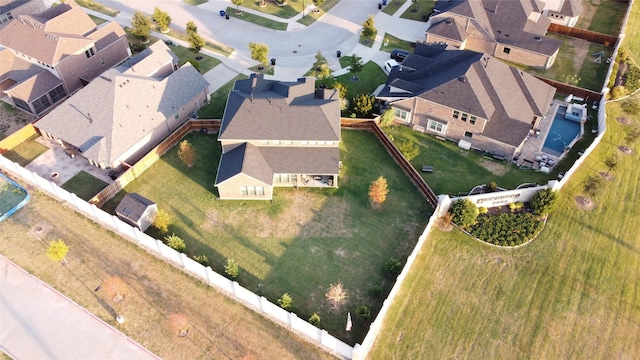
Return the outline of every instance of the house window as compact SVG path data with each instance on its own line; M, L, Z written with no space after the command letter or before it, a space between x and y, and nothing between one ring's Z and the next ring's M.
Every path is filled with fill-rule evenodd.
M394 116L397 118L401 119L405 122L408 122L409 113L406 111L401 109L395 108L394 109Z
M471 132L467 131L464 133L465 138L466 137L471 138L473 134Z
M445 132L446 126L443 124L439 122L433 120L429 120L428 123L428 128L434 132L443 133Z
M29 106L26 102L21 99L13 97L12 98L12 99L15 105L24 110L30 113L32 112Z
M87 58L89 58L95 55L93 48L89 48L91 49L85 51L85 54Z
M506 47L504 48L503 49L503 53L508 54L510 53L510 48Z
M240 189L241 195L244 196L248 196L248 187L246 186L241 186Z
M465 122L466 122L468 118L468 114L464 113L462 113L461 120Z
M66 95L63 85L60 85L48 93L53 103L56 103L64 98Z
M458 119L460 115L460 112L459 111L455 111L454 109L453 114L453 118Z
M264 188L263 186L258 186L254 187L256 188L256 194L260 196L264 196L265 195Z
M34 107L36 114L38 114L45 110L51 106L51 104L49 100L46 95L43 95L43 96L37 99L32 103Z
M0 16L0 23L5 23L13 19L11 12L7 12L7 13Z
M476 116L471 115L470 118L469 122L473 125L476 124L476 120L477 120Z

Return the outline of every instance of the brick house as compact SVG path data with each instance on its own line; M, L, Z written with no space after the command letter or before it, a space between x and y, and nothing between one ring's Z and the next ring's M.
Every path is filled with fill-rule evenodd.
M549 109L556 89L534 77L485 54L467 50L445 50L445 45L432 45L418 44L416 50L403 61L403 71L392 70L384 87L376 97L381 100L387 101L393 110L396 122L410 126L416 130L434 134L455 141L465 140L474 148L502 155L509 160L517 154L532 131L538 128L541 121L551 121L551 119L543 119Z
M5 48L0 51L0 90L3 94L3 100L35 116L40 116L49 111L68 96L84 86L103 72L127 59L131 55L125 32L115 21L105 23L99 26L72 0L68 0L37 15L21 15L16 17L0 30L0 44Z
M0 30L4 27L12 20L20 15L25 15L41 13L46 10L46 7L43 0L0 0Z
M445 43L460 50L467 49L485 53L501 59L525 65L547 69L553 65L561 45L561 40L544 37L551 22L550 18L543 15L545 3L541 1L531 0L515 0L511 1L489 0L441 0L436 2L434 13L429 20L426 35L426 43Z
M249 79L238 80L229 95L218 138L222 146L222 153L215 183L221 199L245 199L272 200L274 187L313 187L334 188L338 187L340 127L340 114L338 94L334 89L315 89L315 79L311 77L301 78L294 82L283 82L264 79L262 74L252 74Z
M128 61L103 73L34 124L42 135L58 142L70 151L85 158L95 167L119 169L135 162L187 121L191 114L208 101L208 83L194 67L188 63L178 68L178 59L162 41L158 41Z

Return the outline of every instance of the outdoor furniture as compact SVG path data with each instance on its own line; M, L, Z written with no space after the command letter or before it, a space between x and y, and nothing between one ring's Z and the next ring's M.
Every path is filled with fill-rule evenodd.
M423 165L422 168L422 172L429 172L429 173L433 172L433 166L425 165Z

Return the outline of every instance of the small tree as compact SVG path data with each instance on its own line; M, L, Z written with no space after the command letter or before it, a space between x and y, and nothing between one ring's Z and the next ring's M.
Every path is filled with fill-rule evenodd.
M236 260L229 257L226 261L225 268L225 272L231 279L235 280L239 275L239 268L238 264Z
M557 199L557 193L549 188L547 188L542 190L535 194L530 203L531 204L532 212L537 215L544 215L550 213L553 209L556 203Z
M317 79L321 81L326 79L330 77L332 72L327 63L322 63L312 72L312 76L316 77Z
M497 191L498 187L496 182L492 181L490 183L486 185L487 191L489 192L493 192Z
M374 101L374 97L370 95L366 94L361 94L356 96L353 100L353 108L356 113L361 117L369 117L370 113L373 108Z
M353 77L357 79L357 73L358 73L363 70L364 65L362 61L362 58L355 55L353 55L350 59L349 65L350 67L350 72L354 74Z
M164 11L162 11L159 7L155 7L152 17L158 26L159 30L164 33L168 31L170 23L171 23L171 19L168 13Z
M173 249L179 252L184 252L185 248L186 250L186 245L183 239L174 234L165 237L164 240L167 245Z
M140 38L142 42L148 41L150 35L151 25L151 20L148 16L143 13L139 11L135 11L134 15L131 21L132 28L131 30L132 34Z
M640 127L636 126L635 126L626 134L625 139L625 140L628 146L634 143L640 136Z
M405 157L407 161L410 161L416 157L420 154L420 149L418 145L410 140L406 140L401 143L401 144L398 149L403 155Z
M344 288L342 283L338 283L336 284L331 284L329 289L325 295L327 299L331 305L333 310L338 310L346 301L348 297L347 291Z
M461 199L454 202L449 210L450 215L451 214L453 222L463 227L467 227L475 223L477 217L479 213L478 209L474 203L467 199Z
M320 326L321 322L321 318L318 314L314 312L309 319L309 323L317 327Z
M158 212L157 212L154 220L152 226L157 229L160 233L165 234L168 232L168 228L171 222L171 221L170 217L168 213L162 210L158 210Z
M236 5L236 14L240 14L241 12L239 8L239 5L241 5L243 1L244 0L232 0L232 3Z
M262 43L257 43L251 42L248 46L251 52L251 57L252 59L257 61L262 64L265 65L267 64L268 60L267 61L269 49L267 45Z
M377 31L374 24L374 19L373 15L369 15L362 25L363 29L362 35L366 37L370 38L374 37Z
M128 287L120 277L115 275L106 279L102 287L106 293L109 298L115 302L119 302L124 301L128 293Z
M197 26L194 21L189 21L186 25L186 30L187 34L197 33Z
M193 167L195 165L196 155L196 150L189 141L185 139L185 140L181 141L179 145L179 149L178 151L179 157L184 164L189 168Z
M600 177L592 176L588 176L585 180L583 184L583 190L587 197L585 199L585 203L589 203L599 195L603 189L604 184L604 180Z
M170 327L175 334L180 337L186 336L188 332L189 328L189 324L186 315L179 313L171 314L168 319Z
M633 115L639 115L640 113L640 102L629 99L627 99L621 103L621 107L626 114Z
M190 44L190 48L189 48L192 52L197 53L206 45L206 40L202 37L196 32L195 32L188 34L188 39Z
M277 301L281 308L286 309L284 310L289 310L292 304L292 300L291 296L287 293L284 293L281 298L280 297Z
M388 126L392 124L395 117L393 108L389 108L384 111L380 117L379 121L381 126L384 127Z
M55 262L59 262L64 265L67 263L66 258L69 248L61 239L57 239L50 242L48 247L46 251L46 256L51 260Z
M388 186L386 179L381 175L379 178L373 181L369 188L369 197L374 206L379 206L386 201L387 195L389 191Z
M365 305L361 305L356 308L355 313L362 319L366 321L368 321L371 317L371 311L369 307Z
M333 84L333 88L338 91L340 99L341 98L346 98L348 91L347 87L346 87L342 84L338 82L336 82Z
M403 268L403 265L401 261L397 259L392 257L385 262L384 266L386 273L392 277L392 278L396 278L401 272Z
M204 266L209 266L209 264L208 257L205 255L196 255L192 257L195 261Z
M619 159L617 155L613 154L606 158L604 162L606 167L607 167L607 171L606 176L608 177L611 171L614 171L617 167L619 163Z

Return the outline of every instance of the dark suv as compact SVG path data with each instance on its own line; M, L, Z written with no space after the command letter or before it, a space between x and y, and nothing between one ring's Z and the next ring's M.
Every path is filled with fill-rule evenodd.
M391 51L390 57L400 63L410 54L410 52L405 50L399 49L395 49Z

